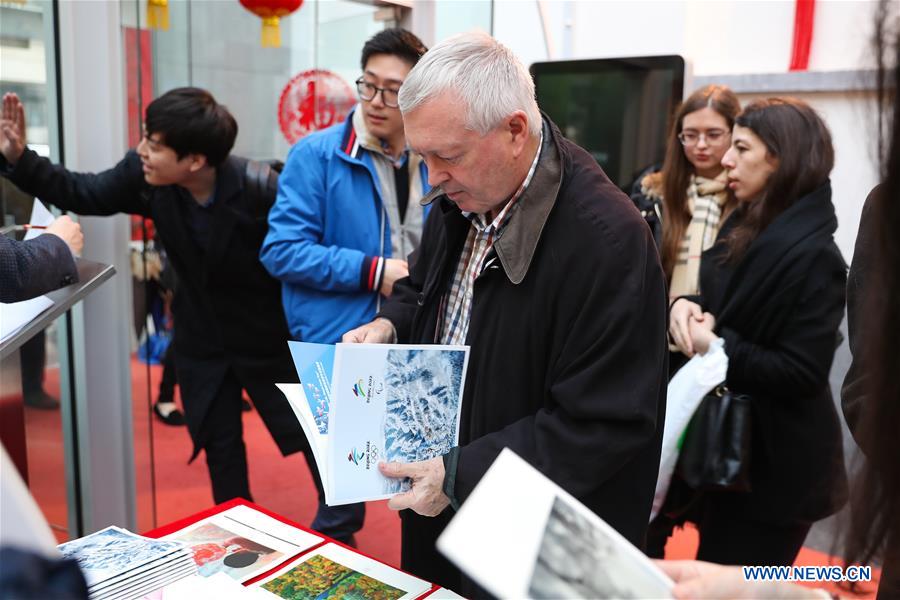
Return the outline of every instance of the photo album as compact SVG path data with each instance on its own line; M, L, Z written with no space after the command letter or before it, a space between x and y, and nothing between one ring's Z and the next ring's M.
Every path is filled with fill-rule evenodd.
M555 599L560 598L631 599L648 598L671 598L673 583L652 561L598 516L510 450L504 448L437 541L437 548L465 573L494 596L505 598Z
M301 384L278 384L290 403L312 447L324 487L327 504L332 506L363 501L385 499L408 489L408 482L383 477L378 470L378 462L412 463L441 456L457 445L461 403L468 359L468 346L376 344L322 344L288 342Z

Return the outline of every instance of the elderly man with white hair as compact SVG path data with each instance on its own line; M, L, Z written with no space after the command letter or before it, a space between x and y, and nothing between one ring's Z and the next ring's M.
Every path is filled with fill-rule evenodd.
M467 33L443 41L426 54L407 76L399 98L408 145L426 161L433 190L421 202L436 202L426 223L420 248L410 256L408 277L395 283L394 294L373 322L344 334L344 342L469 344L471 351L463 402L458 446L443 457L418 463L381 465L384 475L412 479L412 489L391 499L390 507L402 510L402 565L407 571L467 594L478 594L434 548L436 537L503 448L509 447L579 499L640 548L643 544L659 462L666 389L666 306L664 277L650 232L626 195L611 182L588 153L563 137L558 128L538 110L530 73L510 51L485 33Z

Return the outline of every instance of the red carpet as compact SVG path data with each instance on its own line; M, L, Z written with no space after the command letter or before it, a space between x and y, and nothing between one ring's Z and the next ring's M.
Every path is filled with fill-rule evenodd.
M134 439L138 501L138 530L146 531L208 508L213 503L203 455L188 466L191 444L185 427L168 427L151 417L150 399L156 397L162 367L149 367L151 395L148 399L147 365L132 360L132 390L134 417ZM316 493L304 459L298 454L282 458L256 411L244 413L244 435L247 446L251 485L254 502L299 523L311 524L317 504ZM54 524L58 539L65 540L66 502L60 412L25 409L30 488L49 521ZM382 502L368 502L365 526L357 535L359 550L392 565L400 565L399 517ZM697 531L689 527L674 534L666 548L666 559L688 559L694 557L698 543ZM817 565L834 564L829 556L804 547L797 560L797 565ZM59 387L57 372L48 368L45 389L58 398ZM864 587L860 598L872 598L875 584ZM849 596L847 591L829 585L830 590ZM152 491L155 478L155 501Z

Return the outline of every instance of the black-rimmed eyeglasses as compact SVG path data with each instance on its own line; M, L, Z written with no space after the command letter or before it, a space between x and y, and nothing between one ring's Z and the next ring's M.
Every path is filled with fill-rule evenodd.
M382 88L366 81L362 77L355 81L359 98L364 101L372 101L378 92L381 92L383 103L388 107L395 108L399 108L398 97L399 90L394 89Z

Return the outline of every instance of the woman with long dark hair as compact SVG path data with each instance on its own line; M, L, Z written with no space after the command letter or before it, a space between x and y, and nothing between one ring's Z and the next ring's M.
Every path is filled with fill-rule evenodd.
M714 243L720 226L734 205L726 187L727 182L721 160L729 145L734 119L740 111L740 101L728 87L710 84L692 93L676 110L669 132L665 160L661 171L651 173L641 178L638 190L631 196L653 229L672 297L698 293L700 254Z
M692 499L689 511L678 518L696 521L700 534L699 559L725 564L790 565L798 554L812 523L837 511L846 499L841 432L828 381L843 313L846 266L832 238L837 226L829 179L834 160L831 135L820 117L803 101L778 98L753 102L736 118L730 147L721 162L727 170L728 186L739 204L720 230L716 244L703 254L700 272L700 294L678 298L671 304L669 333L677 346L687 355L705 353L712 341L722 337L729 362L725 385L735 394L749 396L752 414L752 443L743 460L749 462L750 492L688 490L685 481L675 478L668 497ZM661 523L654 522L650 532L659 547ZM675 508L669 500L662 510L671 517Z

